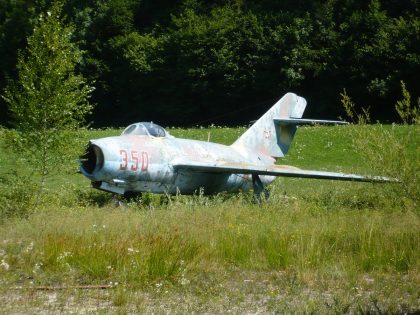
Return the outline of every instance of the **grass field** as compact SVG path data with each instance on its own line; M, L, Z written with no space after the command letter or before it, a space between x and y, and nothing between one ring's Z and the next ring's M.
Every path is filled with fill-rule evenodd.
M164 197L146 194L143 199L131 202L124 207L117 207L109 194L91 190L88 181L78 174L76 160L57 167L57 172L49 180L45 197L37 209L27 212L32 202L19 183L6 181L12 169L19 165L21 174L29 176L29 172L17 157L6 151L0 153L2 208L10 207L0 224L0 313L208 313L306 313L325 314L360 313L364 314L409 313L420 309L420 226L418 200L403 193L394 185L279 178L271 187L271 198L261 206L253 204L251 192L232 195ZM352 146L353 126L300 128L289 156L280 162L304 168L381 175L364 161L362 152ZM228 144L233 142L246 128L169 129L174 136L212 141ZM411 134L406 148L407 162L418 170L418 128L397 126L396 134ZM119 130L81 131L77 135L81 151L87 139L119 134ZM24 216L10 216L11 208ZM414 185L418 182L417 174L413 174Z

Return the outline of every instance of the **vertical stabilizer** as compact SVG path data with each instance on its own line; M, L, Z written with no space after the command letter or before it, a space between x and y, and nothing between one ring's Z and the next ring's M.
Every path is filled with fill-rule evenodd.
M275 120L292 118L297 119L301 118L306 106L306 100L293 93L287 93L276 103L259 119L232 145L236 149L241 150L261 152L267 155L275 158L282 157L287 153L297 128L295 124L285 124L276 122Z

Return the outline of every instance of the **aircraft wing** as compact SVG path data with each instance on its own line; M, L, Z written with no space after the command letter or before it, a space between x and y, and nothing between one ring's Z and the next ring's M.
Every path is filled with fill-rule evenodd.
M298 125L310 125L321 124L342 125L348 125L349 123L345 121L324 120L311 119L293 118L273 118L274 122L278 124L289 125L287 124Z
M366 176L354 174L350 174L335 172L309 170L305 170L286 165L275 165L267 167L245 163L221 163L209 164L198 162L188 162L182 163L175 163L172 167L176 170L187 170L195 172L214 173L239 174L245 174L264 175L286 177L306 178L323 179L347 181L376 182L386 182L397 181L397 180L379 176Z

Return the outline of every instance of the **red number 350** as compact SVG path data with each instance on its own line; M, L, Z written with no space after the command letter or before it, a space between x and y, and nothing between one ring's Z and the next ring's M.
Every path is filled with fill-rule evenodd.
M139 168L140 159L138 151L131 151L131 154L127 153L130 151L124 150L120 150L120 155L121 161L120 166L120 170L127 170L130 163L130 170L133 171L137 171ZM148 167L148 153L146 152L141 152L141 171L147 171Z

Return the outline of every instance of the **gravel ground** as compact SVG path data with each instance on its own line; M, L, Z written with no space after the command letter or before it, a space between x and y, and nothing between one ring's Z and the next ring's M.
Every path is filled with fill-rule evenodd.
M310 274L296 276L291 274L258 272L245 274L238 272L211 279L205 275L190 281L186 279L181 284L158 282L139 289L128 289L120 285L107 289L71 289L49 290L23 289L2 289L0 296L1 314L135 314L139 313L154 314L262 314L304 313L319 314L388 314L419 314L420 306L420 293L417 275L379 276L365 275L351 286L338 279L320 279Z

